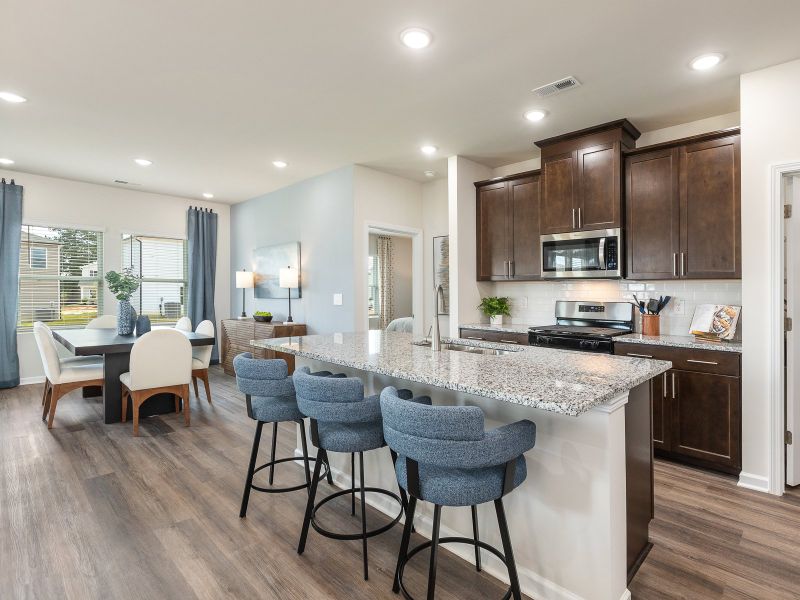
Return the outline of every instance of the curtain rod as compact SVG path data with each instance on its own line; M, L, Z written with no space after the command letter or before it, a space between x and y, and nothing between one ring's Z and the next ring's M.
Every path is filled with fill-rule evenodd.
M15 182L16 181L12 178L10 181L10 185L16 185ZM0 183L5 184L7 183L5 178L2 178L2 180Z

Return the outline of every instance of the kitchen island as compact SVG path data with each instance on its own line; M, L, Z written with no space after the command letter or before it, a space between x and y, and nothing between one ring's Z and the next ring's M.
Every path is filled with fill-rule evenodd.
M537 424L536 447L526 454L528 477L524 484L505 499L522 591L537 599L619 600L630 597L626 582L648 551L647 527L652 516L652 470L650 380L670 368L670 362L500 344L457 341L500 354L450 350L433 353L429 347L413 343L411 334L372 331L252 341L255 346L296 355L298 366L308 366L315 370L337 366L337 370L363 379L367 393L376 393L388 385L410 388L417 395L431 395L434 404L481 406L485 414L487 429L526 417ZM388 450L369 454L366 463L368 484L397 488ZM442 535L471 535L471 518L469 510L451 509L443 512ZM478 508L482 538L493 546L501 543L491 505ZM348 457L331 455L337 485L349 487ZM492 556L484 555L484 569L507 582L506 568ZM430 534L431 510L426 505L414 522L421 534ZM473 562L472 548L455 545L448 549ZM372 506L395 515L396 507L373 498Z

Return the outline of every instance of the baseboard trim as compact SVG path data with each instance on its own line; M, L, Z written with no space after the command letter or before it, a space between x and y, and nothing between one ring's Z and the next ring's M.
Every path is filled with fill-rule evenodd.
M766 493L770 492L769 478L749 473L742 471L739 476L738 487Z
M525 595L538 600L587 600L532 571L518 565L517 567L521 590ZM482 570L488 573L505 584L509 584L508 574L505 565L488 552L482 552ZM398 508L395 501L379 494L372 494L365 499L368 505L391 517L396 516ZM442 547L474 566L475 563L473 546L461 544L450 544ZM418 514L415 518L415 526L417 533L430 540L432 527L432 519L430 515ZM343 489L350 489L351 483L349 473L333 468L331 468L334 485ZM463 536L462 532L458 532L441 524L440 537ZM631 600L631 592L626 588L619 600ZM302 452L296 448L295 457L302 457ZM302 465L302 460L294 461Z
M20 378L20 386L26 385L39 384L44 383L45 379L44 375L39 376Z

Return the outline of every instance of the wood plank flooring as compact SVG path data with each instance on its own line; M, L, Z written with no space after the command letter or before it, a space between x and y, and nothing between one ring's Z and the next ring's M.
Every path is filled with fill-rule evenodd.
M360 543L331 541L312 532L304 556L295 552L305 502L303 493L269 495L253 492L247 519L238 519L238 508L254 429L234 382L217 367L210 369L214 405L192 397L192 427L184 428L180 414L143 419L140 438L133 438L130 424L103 425L100 399L82 399L78 391L61 399L51 432L39 419L42 386L35 385L0 391L0 598L84 599L145 598L195 598L368 599L397 598L390 590L400 528L370 540L370 581L362 580ZM656 464L656 519L650 529L655 546L630 588L636 600L752 598L775 599L800 597L800 492L777 498L735 488L735 480L665 463ZM440 556L437 599L500 598L505 590L500 583L445 551ZM425 553L407 569L407 582L413 594L422 595L428 574ZM358 530L358 517L349 517L349 503L343 498L335 517L325 521ZM299 483L302 471L289 465L276 471L276 483ZM278 454L292 452L294 439L288 426L279 433ZM270 433L266 427L258 463L268 460ZM386 517L370 509L368 518L374 523Z

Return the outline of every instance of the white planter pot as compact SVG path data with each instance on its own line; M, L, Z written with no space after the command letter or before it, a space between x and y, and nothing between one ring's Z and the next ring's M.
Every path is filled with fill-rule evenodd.
M490 323L490 325L497 326L501 326L503 323L503 315L497 315L495 316L491 316L489 317Z

